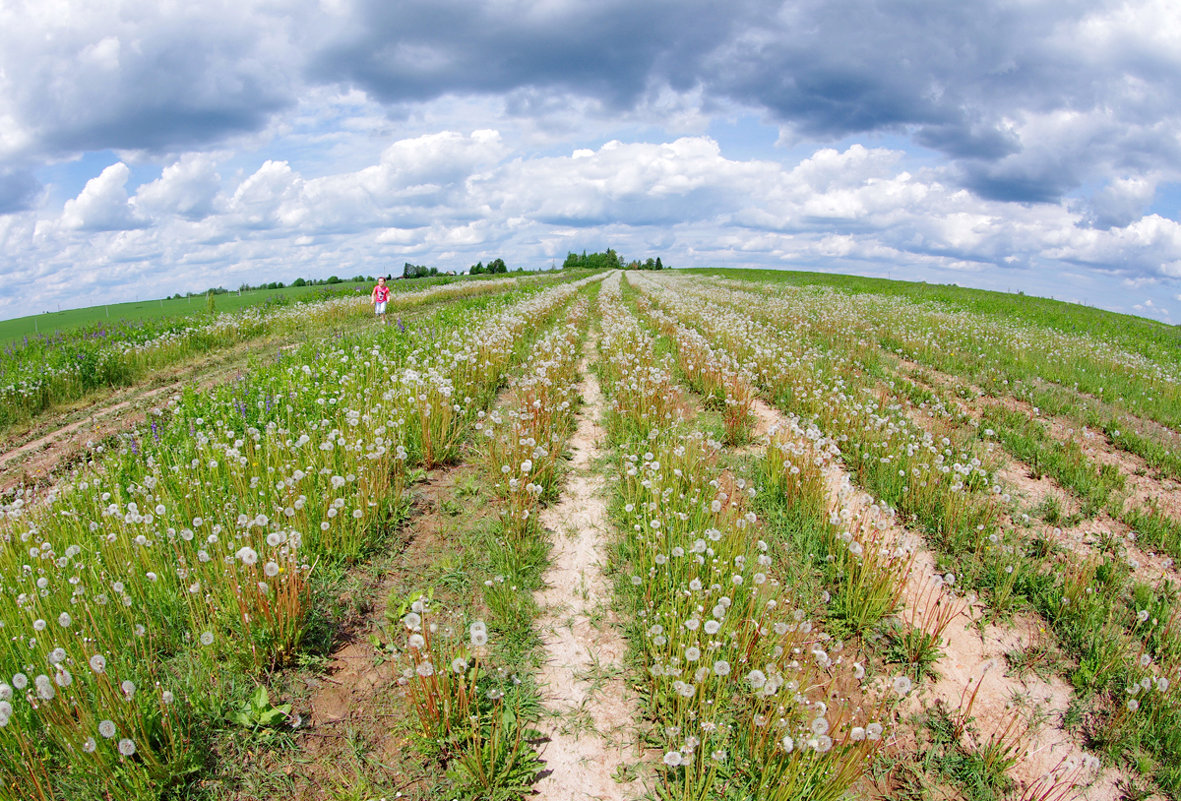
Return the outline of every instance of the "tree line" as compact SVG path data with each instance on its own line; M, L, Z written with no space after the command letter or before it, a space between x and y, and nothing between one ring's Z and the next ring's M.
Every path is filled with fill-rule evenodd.
M581 255L569 252L563 264L563 269L623 269L646 270L663 270L664 266L660 257L653 258L649 257L645 261L633 260L625 263L614 249L608 248L605 252L587 254L585 249Z

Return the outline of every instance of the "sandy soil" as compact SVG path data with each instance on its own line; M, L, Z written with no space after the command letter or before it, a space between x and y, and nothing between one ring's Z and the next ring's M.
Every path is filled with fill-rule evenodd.
M608 526L604 479L594 471L594 461L600 457L603 432L597 421L604 405L597 379L585 371L580 393L586 403L569 446L573 455L566 487L558 503L544 510L541 521L552 534L554 546L545 580L547 586L534 596L543 610L537 625L542 634L545 659L539 678L544 706L550 714L539 727L548 739L542 754L547 767L536 787L537 798L565 801L580 799L632 799L645 792L642 779L619 782L614 776L643 774L637 770L642 754L637 740L638 718L635 700L622 678L625 642L614 626L610 605L611 591L600 567L606 562L605 541Z

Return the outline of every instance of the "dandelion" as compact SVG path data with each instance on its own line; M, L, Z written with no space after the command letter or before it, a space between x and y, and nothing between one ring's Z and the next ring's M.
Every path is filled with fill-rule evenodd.
M212 644L214 640L214 634L210 631L205 631L200 635L199 639L200 643L204 646L208 646Z
M491 700L498 700L502 698L504 694L503 691L497 688L491 688L487 691L486 696Z
M463 674L466 670L468 666L467 662L464 658L458 657L451 661L451 668L454 673L459 674Z
M471 624L469 633L471 644L476 647L481 647L487 644L488 636L486 625L481 621L476 621Z
M766 675L760 670L755 669L748 673L746 680L754 690L758 690L764 687L766 683Z
M793 751L795 746L793 738L789 735L785 735L780 742L784 752L789 754Z
M687 662L695 662L700 659L701 653L699 648L695 646L689 646L685 651L684 656Z
M162 696L161 697L163 702L167 705L171 705L175 700L175 695L170 691L166 690L162 692Z
M41 674L35 678L34 683L39 697L43 700L49 701L55 697L56 691L51 681L48 676Z
M129 757L135 754L136 750L136 746L132 740L126 738L119 740L118 749L121 754L126 757Z
M1139 702L1135 699L1129 699L1127 702L1127 708L1129 712L1136 712L1139 708Z
M57 621L59 625L63 628L69 628L72 624L73 621L71 616L67 612L62 612L58 617Z
M89 737L83 742L82 748L85 753L93 753L97 747L97 743L93 737Z
M410 635L408 642L409 648L420 650L425 646L425 639L421 634L415 633Z
M110 739L114 737L116 732L116 727L114 723L108 719L100 722L98 728L99 734L106 739Z
M252 566L258 562L258 553L252 548L248 546L243 546L235 554L240 561L245 565Z
M724 676L729 674L731 670L731 667L728 661L724 660L719 660L714 662L713 669L714 673L719 676Z
M422 677L431 677L435 672L433 664L429 660L425 660L416 665L416 673Z
M669 767L676 767L681 765L683 761L683 755L678 751L669 751L664 755L663 760L664 764Z
M129 700L133 697L136 690L136 686L131 680L126 680L121 683L121 688L127 699Z
M28 677L22 673L17 673L13 675L12 685L18 690L23 690L28 684Z
M872 722L866 726L866 739L873 741L879 740L882 736L883 728L882 724L877 722Z
M850 731L850 739L857 742L862 741L866 738L866 729L860 726L854 726Z
M274 577L278 575L280 571L279 565L273 561L268 561L264 567L264 574L268 577Z
M899 675L893 679L893 689L894 693L901 697L910 693L913 688L913 684L910 678L904 675Z

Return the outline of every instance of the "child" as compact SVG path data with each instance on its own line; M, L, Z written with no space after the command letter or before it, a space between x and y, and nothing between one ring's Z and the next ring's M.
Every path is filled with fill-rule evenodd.
M390 294L390 290L386 283L386 277L378 277L378 282L372 291L371 302L375 309L376 314L383 324L387 324L386 311L386 307Z

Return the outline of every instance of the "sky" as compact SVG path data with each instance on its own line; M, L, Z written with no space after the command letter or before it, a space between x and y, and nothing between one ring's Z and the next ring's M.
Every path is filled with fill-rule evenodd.
M559 265L568 252L615 250L627 259L656 257L673 267L766 267L840 272L1027 292L1181 324L1181 5L1174 0L787 0L397 0L0 0L0 318L250 283L398 272L405 261L453 270L501 256L511 268Z

